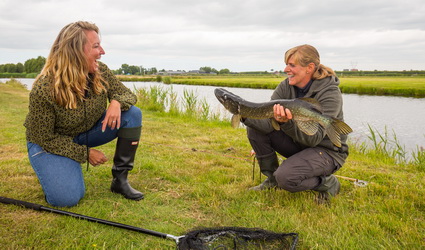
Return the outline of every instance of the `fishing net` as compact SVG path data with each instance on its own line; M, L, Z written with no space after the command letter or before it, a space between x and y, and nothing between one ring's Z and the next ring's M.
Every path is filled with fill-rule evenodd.
M298 239L298 234L294 233L277 233L261 229L253 228L227 227L223 227L219 228L215 228L199 229L189 232L182 238L178 241L178 249L185 250L193 249L194 250L210 250L214 249L218 250L233 249L295 249Z
M32 209L39 211L45 211L77 218L89 221L112 226L130 230L158 237L172 239L176 241L178 249L185 250L204 250L247 249L295 249L298 239L298 233L277 233L256 228L227 227L211 228L202 228L193 230L182 236L176 236L129 225L101 219L84 215L47 207L37 204L0 196L0 203L11 204L17 205Z

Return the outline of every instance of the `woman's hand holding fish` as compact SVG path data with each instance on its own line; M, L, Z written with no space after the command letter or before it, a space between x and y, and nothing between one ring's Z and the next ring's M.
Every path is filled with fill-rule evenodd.
M275 104L273 107L274 114L274 118L277 122L282 123L284 123L292 119L292 114L290 110L284 107L279 104Z

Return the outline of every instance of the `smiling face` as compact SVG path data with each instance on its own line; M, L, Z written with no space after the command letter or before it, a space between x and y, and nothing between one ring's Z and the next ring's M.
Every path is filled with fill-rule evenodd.
M305 67L301 66L300 64L295 61L294 56L292 56L287 60L287 64L284 70L284 72L288 75L289 85L295 86L299 88L302 88L306 86L311 79L314 67L314 65L312 68L311 64L310 64Z
M97 32L93 30L86 30L85 33L87 38L87 42L84 46L84 53L86 57L89 69L89 73L95 73L98 69L98 62L97 62L105 52L101 46L100 43L100 39Z

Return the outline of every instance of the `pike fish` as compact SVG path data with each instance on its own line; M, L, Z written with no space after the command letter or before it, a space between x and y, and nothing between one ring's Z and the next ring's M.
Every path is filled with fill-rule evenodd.
M278 99L267 102L259 103L250 102L222 88L216 88L214 92L216 97L219 101L227 110L233 114L232 119L232 126L236 127L239 125L241 117L245 118L262 119L273 118L274 116L273 106L276 104L280 104L291 111L294 121L303 133L310 135L316 134L320 125L325 129L326 133L334 145L341 148L341 134L345 135L351 133L352 129L345 122L330 116L324 114L318 101L312 98ZM272 124L274 129L280 130L280 126L275 119L271 119Z

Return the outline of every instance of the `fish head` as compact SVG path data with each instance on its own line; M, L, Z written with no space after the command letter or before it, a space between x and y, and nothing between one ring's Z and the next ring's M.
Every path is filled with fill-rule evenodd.
M216 97L221 104L229 111L233 114L239 114L239 99L241 98L228 91L222 88L216 88L214 92Z

